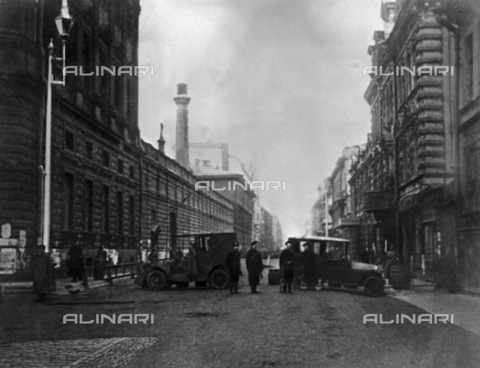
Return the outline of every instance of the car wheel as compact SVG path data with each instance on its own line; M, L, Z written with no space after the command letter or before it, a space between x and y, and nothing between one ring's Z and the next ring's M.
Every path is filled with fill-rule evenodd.
M229 279L230 277L227 271L223 269L214 269L210 275L209 280L211 286L216 289L223 289L227 287L229 283Z
M155 290L161 290L166 288L168 284L168 281L166 276L164 272L160 271L156 271L152 273L151 273L148 279L148 285L150 289Z
M364 290L365 292L368 296L377 297L382 295L384 291L384 284L383 280L379 277L377 277L371 276L373 277L370 277L366 280L364 286L365 284Z

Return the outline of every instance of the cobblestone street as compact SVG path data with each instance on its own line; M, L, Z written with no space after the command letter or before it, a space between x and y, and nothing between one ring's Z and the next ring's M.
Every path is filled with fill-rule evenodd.
M0 358L0 366L5 368L30 367L63 367L67 368L108 367L114 367L119 366L139 351L148 347L155 342L156 338L109 338L105 339L86 339L64 340L53 340L6 344L1 346L2 354Z
M260 294L251 295L244 276L240 284L240 295L229 295L227 290L197 289L179 290L175 289L159 292L142 290L131 282L89 291L88 295L51 297L46 304L34 303L31 295L13 296L0 304L2 336L0 367L243 367L477 367L480 359L480 340L478 336L455 325L440 324L436 325L420 324L387 325L363 324L363 316L368 313L380 313L388 320L396 313L419 314L426 312L410 304L390 297L371 298L364 296L361 290L330 290L311 292L296 290L294 294L279 294L277 286L266 286L266 280L261 281ZM81 313L85 320L93 319L96 314L115 314L138 313L154 315L154 324L110 324L62 324L64 314Z

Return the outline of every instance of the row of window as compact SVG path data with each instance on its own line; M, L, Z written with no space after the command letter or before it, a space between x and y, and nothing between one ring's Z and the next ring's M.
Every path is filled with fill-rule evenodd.
M64 177L63 194L63 224L64 230L75 231L76 217L80 214L76 211L79 207L76 202L81 201L81 207L83 210L81 214L84 220L83 229L86 232L99 231L106 234L116 231L117 235L125 235L125 231L131 236L135 236L135 199L134 195L118 191L112 194L110 186L102 185L101 190L101 200L99 206L95 206L95 186L93 180L85 179L84 186L83 196L79 198L75 196L75 189L76 185L74 175L70 173L65 173ZM100 229L94 229L95 211L98 216L98 209L101 213ZM111 229L112 221L112 208L116 211L115 215L116 223L116 229Z
M74 133L70 131L66 131L65 136L65 149L75 153L75 138ZM94 160L94 149L93 142L87 140L86 144L85 157L90 160ZM110 167L111 163L110 152L104 149L101 153L101 160L102 164L106 167ZM123 159L117 158L117 170L118 174L125 174L125 165ZM134 179L135 177L135 167L132 165L128 165L128 172L129 178Z
M77 18L76 34L72 34L67 45L67 58L70 65L78 65L82 67L82 72L87 74L95 70L96 66L104 66L110 68L125 65L132 65L136 52L133 46L136 22L132 13L132 4L113 2L97 4L91 3L88 12L77 9L76 4L71 4L71 11ZM134 92L134 85L131 77L123 76L111 76L107 74L98 76L67 76L70 86L76 80L85 89L98 94L106 105L114 105L122 116L131 117L135 101L131 97ZM99 21L98 34L94 31L97 27L95 22Z

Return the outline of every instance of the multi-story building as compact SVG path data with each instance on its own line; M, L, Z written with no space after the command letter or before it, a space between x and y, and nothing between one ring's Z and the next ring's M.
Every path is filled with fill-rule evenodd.
M453 179L454 154L452 148L454 138L448 102L448 94L453 78L450 74L444 75L432 71L433 67L442 66L449 61L445 46L445 36L433 10L437 5L415 0L396 2L390 1L382 4L382 17L390 27L393 19L395 25L389 28L390 33L376 31L374 35L375 45L369 48L374 69L371 82L365 95L372 112L372 134L363 160L355 166L353 185L368 189L363 196L363 211L373 215L378 225L376 229L377 247L382 246L381 242L396 244L397 256L405 262L411 262L417 276L433 282L435 278L435 266L441 257L447 257L448 249L454 247L454 211L448 197L449 184Z
M197 179L197 188L206 193L214 193L224 197L230 201L233 205L233 230L237 235L237 239L242 246L249 245L253 238L252 230L253 212L253 203L256 195L250 189L242 174L236 174L219 170L209 170L206 168L201 168L193 171Z
M388 26L388 32L374 32L375 45L368 48L372 58L372 80L364 96L372 110L372 132L364 152L352 167L353 207L355 215L365 217L369 214L374 217L362 222L371 228L370 241L375 239L376 249L383 252L387 244L395 244L398 257L411 265L417 277L456 289L461 284L467 288L480 290L480 276L478 265L480 261L477 203L478 185L478 106L480 66L479 32L480 4L475 1L447 1L427 2L415 0L383 2L382 16Z
M392 184L393 169L391 164L393 155L391 145L392 141L384 138L379 140L376 147L372 144L373 140L369 134L369 142L363 146L358 156L351 166L351 177L349 181L351 186L351 208L352 214L349 221L356 222L360 226L353 241L355 245L357 259L361 250L366 247L375 259L382 258L386 250L386 245L393 242L396 237L395 211L392 206L393 197L392 192Z
M281 249L284 243L283 235L282 231L281 226L277 218L270 213L265 207L261 207L259 219L256 229L256 238L259 242L259 245L256 247L262 252L271 253L276 252Z
M436 18L442 27L443 38L446 42L445 52L448 56L448 62L455 67L455 76L448 86L448 97L446 106L453 136L452 149L454 154L450 163L455 179L451 188L455 202L454 207L457 217L456 225L457 245L446 249L447 256L455 261L454 265L458 265L460 281L465 290L480 292L480 117L480 2L473 0L455 1L443 0L435 11ZM444 238L439 238L438 242L445 243Z
M162 143L159 151L141 140L138 125L138 80L135 73L116 73L121 66L131 71L138 65L138 21L140 9L139 0L113 1L69 1L69 11L75 21L66 46L66 65L80 74L67 73L65 86L47 83L45 72L48 61L47 47L52 38L57 57L62 44L55 29L55 18L60 12L60 1L8 0L0 2L0 123L1 135L0 170L2 178L0 185L0 224L11 224L6 232L30 253L38 242L45 238L42 233L43 172L45 159L46 91L52 87L51 180L51 218L48 247L57 248L63 257L71 244L78 241L89 253L102 242L108 248L116 248L125 261L136 256L141 241L148 242L152 227L160 226L163 245L172 245L174 234L197 232L233 231L233 203L216 193L202 193L194 190L195 178L185 165L188 160L188 151L179 163L165 156ZM185 127L187 123L186 85L181 84L176 98L178 126ZM62 74L54 62L53 74L57 80ZM104 67L110 71L99 72Z
M324 236L331 235L331 227L332 221L331 216L329 212L329 208L331 207L331 192L329 189L328 178L323 185L319 185L318 190L318 198L315 202L310 212L310 216L311 222L309 235Z
M50 247L66 247L78 240L86 246L105 242L107 246L128 247L138 242L139 234L138 161L140 154L140 142L137 117L138 95L138 77L106 73L102 76L96 73L90 76L67 75L65 86L52 84L51 199ZM2 151L0 161L4 179L0 187L0 200L3 204L0 221L12 223L13 238L22 230L26 231L27 247L32 247L42 235L42 173L45 157L45 106L47 86L45 73L48 56L47 47L52 38L55 53L61 52L61 41L55 29L55 18L60 12L60 3L56 1L5 1L0 4L2 41L1 101ZM137 64L139 1L132 0L120 3L81 1L71 2L69 10L75 20L66 47L66 65L77 67L80 73L89 74L100 64L115 70L121 66L132 67ZM54 63L53 76L62 75ZM118 208L121 195L121 210Z
M203 143L195 142L190 142L189 146L190 148L190 166L195 169L196 168L205 167L219 169L226 171L230 171L230 157L227 143L219 143L207 142Z
M283 234L281 224L278 219L277 217L273 217L272 229L273 245L273 251L277 251L279 250L283 247L285 240L283 237Z
M351 203L350 186L349 182L350 178L350 169L353 161L359 154L361 149L358 145L344 148L342 155L337 161L336 165L331 175L328 179L328 185L330 189L332 203L328 210L332 219L332 228L328 235L346 238L351 240L351 244L349 250L350 257L355 257L357 253L357 242L359 226L360 225L357 219L352 217Z

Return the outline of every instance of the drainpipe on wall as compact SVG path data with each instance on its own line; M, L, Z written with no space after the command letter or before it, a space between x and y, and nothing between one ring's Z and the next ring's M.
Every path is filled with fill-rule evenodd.
M137 245L139 252L141 258L142 246L142 217L143 204L142 206L143 198L143 190L142 186L143 180L143 162L142 157L141 140L140 142L138 155L139 167L139 211L138 232L139 236L137 241Z

